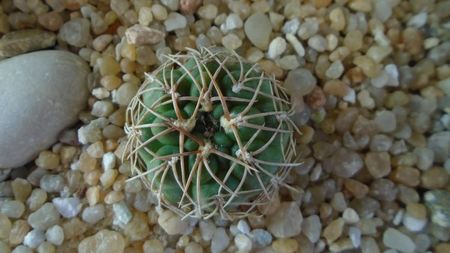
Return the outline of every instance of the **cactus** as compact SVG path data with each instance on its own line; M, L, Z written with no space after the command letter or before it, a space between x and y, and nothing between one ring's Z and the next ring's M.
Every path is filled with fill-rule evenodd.
M141 178L144 182L158 197L160 204L184 216L208 218L216 214L229 219L245 216L254 210L256 206L264 204L270 200L291 167L295 166L295 143L294 132L298 130L289 118L293 111L288 96L278 82L258 70L257 66L245 62L233 52L215 48L198 51L190 49L187 54L166 55L167 60L147 78L127 108L127 121L125 129L128 135L127 149L125 153L131 162L133 171L137 174L134 178Z

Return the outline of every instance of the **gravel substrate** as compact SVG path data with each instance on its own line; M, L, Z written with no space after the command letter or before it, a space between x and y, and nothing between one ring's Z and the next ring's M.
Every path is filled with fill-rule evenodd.
M266 253L360 252L364 253L427 252L450 253L450 29L450 1L428 0L249 0L1 0L0 8L0 57L7 57L50 46L79 54L92 68L89 80L89 107L79 115L81 123L63 132L57 144L39 154L34 163L13 170L0 172L0 253L52 252L145 253L259 252ZM193 219L182 220L172 212L157 207L155 198L139 180L129 181L130 164L120 160L127 139L123 130L125 108L143 80L145 72L153 71L164 59L160 55L183 51L187 47L198 48L215 45L235 50L249 61L259 63L263 70L283 81L296 106L295 121L304 134L297 137L303 165L293 169L287 179L291 188L281 188L271 205L259 209L263 214L231 222L219 219L201 221ZM14 37L5 34L29 29L39 29Z

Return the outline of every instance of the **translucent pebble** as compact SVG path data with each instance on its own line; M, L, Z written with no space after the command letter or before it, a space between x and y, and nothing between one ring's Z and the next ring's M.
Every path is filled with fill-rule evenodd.
M233 33L230 33L228 34L222 38L222 43L225 48L232 50L234 50L238 48L242 45L242 41L241 40L238 36Z
M322 225L319 216L315 215L311 215L311 216L305 218L302 224L302 234L306 236L309 240L310 242L315 243L320 239L321 232L322 228Z
M41 178L40 183L40 187L44 190L49 193L54 193L59 192L63 190L65 185L64 178L60 175L45 175Z
M308 69L300 68L290 71L287 76L284 83L284 86L290 94L294 94L299 96L303 96L308 94L316 87L317 81L316 79ZM303 80L300 83L299 80Z
M301 226L303 219L303 217L299 207L295 202L282 202L279 207L274 214L270 216L267 222L267 228L274 236L278 238L282 238L291 237L297 235L301 232Z
M304 23L301 24L297 34L302 40L306 40L310 38L312 36L316 34L319 30L319 21L316 19L318 18L306 18Z
M41 152L40 152L38 157L35 161L36 165L42 168L52 170L52 169L56 169L58 167L60 160L58 155L50 151L43 151Z
M90 224L95 224L101 220L105 217L105 209L103 204L98 204L90 207L86 207L83 211L81 216L83 220L84 221Z
M276 38L272 40L269 46L268 53L267 52L268 58L274 59L278 57L286 50L287 44L285 40L281 37L276 37Z
M238 29L243 27L243 22L239 15L235 14L236 13L232 13L227 16L227 17L224 24L223 23L224 29L221 30L227 31L235 29Z
M375 134L371 139L370 146L370 150L373 151L378 151L380 152L385 151L389 151L393 143L393 142L392 138L386 135L380 134Z
M414 251L416 247L414 241L409 237L398 230L393 228L389 228L383 232L383 244L387 247L398 250L398 251L403 252L414 252Z
M375 122L378 128L381 132L385 132L385 133L394 131L396 128L397 123L396 122L396 116L392 111L388 111L384 110L385 111L378 111L375 116Z
M308 39L308 45L312 48L318 52L324 52L327 48L328 44L326 39L321 35L314 35Z
M185 234L192 230L191 222L187 219L182 220L182 218L176 214L171 211L167 210L162 213L158 219L158 224L170 235Z
M327 225L323 231L323 237L327 240L328 244L332 243L333 242L339 238L342 234L344 227L345 223L343 219L341 218L337 218L339 219L334 220Z
M408 26L410 26L418 28L422 27L426 24L428 16L427 12L421 12L411 17L408 21Z
M329 14L329 16L331 23L331 28L337 31L340 31L344 29L346 24L346 19L343 11L342 8L336 7L338 8L334 8Z
M294 239L278 239L272 243L272 247L276 252L287 253L296 253L299 246L298 242Z
M185 248L185 253L203 253L203 249L200 244L199 244L195 242L190 242Z
M392 1L386 0L379 0L375 2L374 3L374 11L375 17L377 17L380 21L385 22L391 17L392 13Z
M62 227L58 225L55 225L49 228L48 228L45 234L46 238L47 241L57 246L63 245L62 244L64 240L64 232Z
M94 235L86 238L82 240L78 246L78 253L87 253L91 252L102 253L123 253L125 246L125 240L121 234L117 232L109 230L103 229L105 230L101 230Z
M267 231L263 229L255 229L251 231L250 236L254 242L256 248L262 248L267 246L271 244L272 242L272 235Z
M130 83L124 83L117 91L115 94L114 99L119 105L126 106L131 100L138 90L138 86L134 84Z
M203 19L209 19L209 20L213 19L217 16L218 10L217 6L212 4L207 4L200 7L197 12L199 16Z
M286 40L289 42L296 52L298 56L303 57L305 54L305 50L302 44L297 38L295 35L291 34L287 34L286 36Z
M121 16L129 9L130 5L130 3L126 0L111 0L110 5L111 9L120 16Z
M77 216L80 211L81 211L82 205L79 198L75 197L70 197L68 198L53 198L52 202L58 211L63 217L67 218L71 218Z
M164 253L164 247L163 243L160 240L154 239L150 240L145 241L143 247L144 253Z
M23 245L20 245L15 248L14 249L11 253L33 253L33 250L28 247Z
M337 79L342 75L344 71L344 67L341 61L339 60L334 62L333 62L329 67L326 72L326 76L331 79Z
M242 234L238 234L234 239L234 243L239 250L242 251L250 251L252 248L252 242L246 235Z
M87 19L83 18L75 18L63 24L59 31L58 37L65 41L69 44L76 47L82 47L86 45L91 38L90 31L90 23Z
M211 253L219 253L226 249L228 246L230 242L230 239L225 230L225 229L220 227L216 229L212 238L211 245Z
M284 23L282 30L283 33L288 34L296 34L299 28L300 24L300 22L298 18L294 18Z
M363 161L358 153L352 151L344 148L339 148L330 158L325 160L324 164L324 168L330 171L337 176L347 178L351 177L359 171L363 166Z
M28 218L28 222L32 227L36 229L45 230L50 227L59 223L60 219L59 213L52 203L46 203L40 208L34 212L30 214Z
M164 22L164 24L167 32L168 31L172 31L186 27L187 23L187 19L182 15L176 12L171 12L167 17Z
M200 221L199 226L200 232L203 240L205 241L209 241L211 240L216 229L216 225L213 222L209 221Z
M41 243L37 249L37 253L55 253L56 251L56 250L55 246L50 243L51 242L43 241L45 242Z
M38 229L34 229L27 233L27 234L24 238L23 244L28 247L33 249L38 247L45 239L45 235L44 231Z
M358 248L361 244L361 230L359 228L355 227L350 227L348 233L351 241L353 245L353 247Z
M23 214L25 210L25 206L22 202L15 200L5 200L0 207L0 214L2 214L10 218L14 218L15 219L20 218Z

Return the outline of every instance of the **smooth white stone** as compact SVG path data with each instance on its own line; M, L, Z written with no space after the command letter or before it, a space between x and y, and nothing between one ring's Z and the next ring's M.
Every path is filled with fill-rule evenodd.
M42 150L55 143L60 132L77 121L79 112L85 107L88 96L87 79L89 67L79 56L65 51L39 51L10 58L0 62L0 99L2 106L0 110L0 137L0 168L12 168L22 166L31 160Z

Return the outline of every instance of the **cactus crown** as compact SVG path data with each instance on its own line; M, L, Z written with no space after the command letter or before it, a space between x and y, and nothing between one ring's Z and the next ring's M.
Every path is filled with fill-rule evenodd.
M127 109L127 122L125 129L129 138L127 145L127 158L131 160L133 170L158 197L161 204L184 216L208 218L219 213L225 218L231 219L247 215L257 206L265 203L271 199L273 193L282 182L290 167L298 165L292 162L295 156L295 140L292 135L297 129L289 117L292 111L288 96L276 80L257 70L256 66L246 63L235 53L216 48L216 49L189 50L187 54L168 55L166 61L146 79Z

